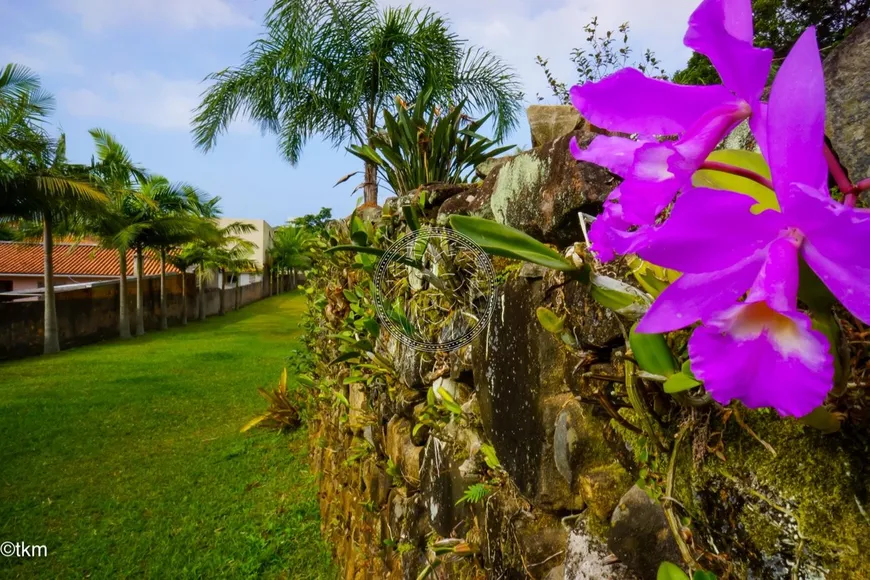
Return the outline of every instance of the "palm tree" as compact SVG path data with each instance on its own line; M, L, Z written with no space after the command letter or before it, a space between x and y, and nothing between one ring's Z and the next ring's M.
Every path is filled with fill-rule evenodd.
M297 284L297 271L311 268L311 251L316 238L305 228L292 225L284 225L275 229L272 248L270 254L273 263L279 269L291 274L291 285L294 289Z
M44 254L44 354L58 353L60 348L53 274L53 227L56 222L68 218L76 212L97 210L107 199L87 182L87 173L85 167L69 165L66 160L66 143L64 134L57 140L51 140L40 126L53 106L53 99L41 90L39 78L24 67L9 63L0 74L0 220L29 220L41 222Z
M136 225L140 229L132 244L135 251L137 290L136 336L144 334L144 313L143 260L146 249L153 248L159 252L160 262L160 322L162 330L168 328L166 297L166 257L169 248L179 246L194 239L204 231L204 222L193 213L190 204L193 200L190 196L199 194L193 187L185 184L172 184L164 177L157 175L149 175L141 185L138 194L132 200L137 212Z
M188 243L211 232L212 220L221 214L218 204L221 197L210 197L199 189L189 184L182 184L179 189L183 197L181 216L187 220L189 225L171 234L164 233L161 242L158 246L160 253L161 275L161 328L167 328L166 315L166 306L165 275L167 259L170 250L178 251L183 244ZM182 271L183 324L187 324L187 307L185 282L186 266Z
M185 327L188 323L187 295L186 290L186 278L188 270L195 265L194 261L185 253L183 247L176 252L167 255L166 261L172 265L181 272L181 291L182 301L181 324ZM161 302L164 303L165 299L161 296Z
M393 107L397 94L411 101L426 87L432 88L435 102L443 106L465 99L478 111L493 111L498 141L517 125L523 93L512 69L485 49L469 47L450 30L448 21L431 10L387 7L380 9L375 0L276 0L265 19L265 35L252 43L241 66L222 70L206 78L215 81L204 93L192 124L196 145L207 151L215 145L217 138L240 113L258 123L262 130L278 135L280 153L292 164L296 165L307 140L321 134L337 147L348 144L371 144L383 107ZM366 205L377 205L377 171L374 164L366 161L363 186Z
M203 321L206 317L204 284L211 279L213 270L222 273L219 313L223 314L225 310L225 292L226 271L246 267L247 256L256 248L255 244L240 237L240 234L252 232L256 229L253 225L240 222L233 222L221 228L212 220L207 231L201 231L199 239L186 245L180 254L191 264L196 266L197 274L199 317Z
M26 67L15 64L7 64L0 73L0 150L4 157L0 160L0 175L10 176L14 171L14 166L9 164L21 155L29 153L38 155L43 149L48 136L42 126L49 114L54 110L55 102L53 96L42 90L40 78Z
M204 243L190 242L182 247L178 252L171 255L169 259L174 266L183 271L182 286L182 293L184 297L182 316L182 324L187 326L188 320L186 290L186 277L184 276L191 268L195 269L197 292L197 300L196 302L197 310L194 314L200 319L205 319L204 295L203 282L205 277L203 274L201 265L204 263L206 247Z
M96 161L92 162L91 175L93 183L109 198L104 212L91 218L86 227L93 235L97 236L103 246L117 250L119 258L120 280L119 334L121 338L130 338L130 324L127 300L127 253L137 236L147 228L140 221L142 207L152 203L139 196L139 184L146 181L147 177L144 169L132 161L128 151L111 134L101 129L91 129L90 133L94 141L96 149Z
M221 289L219 311L220 316L225 314L225 300L226 280L230 272L236 274L236 287L238 287L238 274L244 271L250 271L256 269L256 263L248 257L256 247L255 243L239 238L227 238L227 245L211 248L206 261L206 266L218 270L221 275Z

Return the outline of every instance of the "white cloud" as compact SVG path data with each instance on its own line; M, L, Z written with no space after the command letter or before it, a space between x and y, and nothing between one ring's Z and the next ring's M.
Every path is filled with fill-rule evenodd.
M161 130L189 130L193 109L198 106L204 85L197 81L188 79L171 79L155 72L138 73L124 73L91 78L87 88L65 89L58 94L58 102L69 114L81 117L115 121L146 126ZM233 133L251 131L254 127L246 122L235 122L231 129Z
M569 59L571 49L585 46L586 34L582 27L598 15L600 30L614 29L623 22L630 21L629 41L637 58L646 47L652 49L670 74L684 64L691 51L681 46L690 13L700 0L539 0L532 2L519 0L411 0L416 6L428 6L449 18L456 32L471 43L482 46L497 54L516 69L524 84L528 102L534 102L536 92L546 97L549 92L543 72L535 63L536 54L549 59L550 67L556 77L565 82L576 81L576 74ZM405 0L382 0L382 4L401 5Z
M254 20L233 6L229 0L56 0L57 4L63 9L79 16L85 29L96 32L115 26L132 24L137 26L143 23L155 24L188 30L200 28L219 29L224 28L250 27L256 24Z
M140 75L127 73L108 75L90 86L95 88L63 89L58 96L58 102L73 115L114 120L145 125L161 129L188 129L192 110L198 103L198 96L202 89L198 82L190 80L172 80L154 72L149 72Z
M55 31L46 30L25 36L23 45L19 47L0 46L0 61L17 63L27 66L39 74L44 74L49 72L79 75L84 72L84 68L76 62L71 45L67 37Z

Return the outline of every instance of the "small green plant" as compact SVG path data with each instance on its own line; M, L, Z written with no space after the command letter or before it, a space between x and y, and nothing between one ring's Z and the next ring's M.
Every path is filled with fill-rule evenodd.
M435 182L458 183L466 182L473 174L475 167L490 158L510 150L512 146L495 147L496 143L477 132L489 120L491 113L462 127L467 120L463 112L466 101L461 101L445 112L432 101L432 90L423 90L411 108L397 98L397 112L395 116L387 109L383 113L385 128L370 139L368 145L353 145L347 150L367 163L374 163L381 177L387 182L397 195L403 195L421 186Z
M301 424L300 411L297 403L287 387L287 369L285 368L282 372L278 387L270 392L262 388L258 388L258 392L269 402L269 408L265 413L254 418L242 427L241 432L245 432L256 426L265 427L281 431L293 430ZM307 382L311 379L306 377Z
M571 52L570 61L574 64L577 75L576 85L599 80L628 65L632 51L629 44L629 23L625 22L616 29L599 32L598 18L594 17L585 26L587 49L574 48ZM542 68L548 84L554 96L564 104L570 104L569 88L567 84L556 79L549 67L549 60L538 55L535 63ZM667 75L661 67L661 63L652 51L648 49L642 53L642 58L632 66L654 78L667 79ZM538 101L544 101L543 97L538 95Z
M461 406L455 400L444 388L438 387L438 395L436 398L435 388L430 388L427 393L427 399L426 404L415 425L412 432L415 435L425 426L437 428L442 428L450 421L451 417L461 418L463 414Z
M351 448L347 457L344 462L344 466L350 466L373 453L374 448L368 440L359 438Z
M670 562L662 562L657 572L657 580L689 580L689 576L676 565ZM709 572L699 570L694 572L690 580L717 580L717 576Z
M639 467L639 472L637 484L649 497L657 501L664 493L664 483L658 456L654 453L650 454L650 444L646 437L640 437L633 447L635 459Z
M394 487L400 487L404 485L404 479L400 467L388 458L386 468L385 470L387 475L391 478Z
M559 316L549 308L543 307L538 307L536 311L536 315L543 328L549 332L558 336L567 346L574 347L577 345L577 341L571 332L565 330L565 315Z
M457 501L456 505L466 502L471 504L475 504L481 502L493 493L493 488L485 483L477 483L467 487L462 497Z
M484 461L489 468L494 470L498 470L503 469L497 457L495 450L493 446L489 444L481 444L480 450L484 457Z

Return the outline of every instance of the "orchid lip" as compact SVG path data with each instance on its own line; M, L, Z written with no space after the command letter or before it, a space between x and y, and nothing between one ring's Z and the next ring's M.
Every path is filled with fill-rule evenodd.
M727 321L725 332L739 342L754 340L764 336L778 353L785 358L800 358L811 367L823 364L824 353L813 347L808 337L802 330L799 324L792 317L773 308L765 301L746 303L733 307L730 312L723 315L723 321Z

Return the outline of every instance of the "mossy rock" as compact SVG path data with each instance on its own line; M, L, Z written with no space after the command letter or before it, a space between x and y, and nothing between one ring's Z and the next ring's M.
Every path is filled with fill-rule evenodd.
M756 578L783 578L798 570L800 578L870 578L870 519L865 509L870 491L867 460L870 452L865 441L853 433L843 432L833 435L825 435L794 420L780 418L770 410L742 412L745 429L736 420L710 425L709 433L722 433L721 457L710 453L698 464L694 463L693 453L683 449L678 466L677 497L689 506L697 529L710 539L708 548L728 554L735 568ZM696 436L693 448L697 454L706 447L718 446L718 434L705 441ZM775 455L758 440L769 443Z

